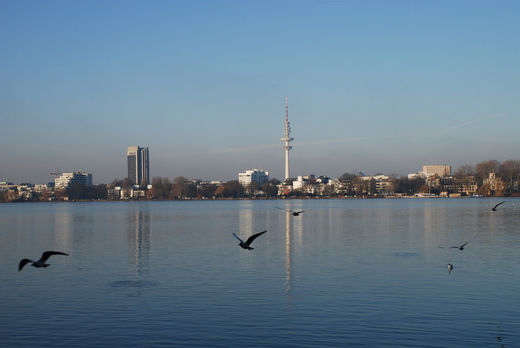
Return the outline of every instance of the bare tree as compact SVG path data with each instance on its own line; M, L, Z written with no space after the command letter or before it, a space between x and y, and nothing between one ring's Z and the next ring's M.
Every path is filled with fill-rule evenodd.
M278 191L277 184L272 183L274 182L268 181L270 182L267 182L262 185L262 189L266 195L266 196L271 197L276 197L278 193Z
M172 194L171 198L176 199L183 199L186 194L186 190L185 177L181 176L179 176L173 179L173 187Z
M244 189L242 185L237 181L229 181L218 187L215 192L215 196L219 196L222 198L230 198L228 197L237 198L243 196L244 192Z
M498 171L498 175L506 184L506 192L511 193L518 191L518 182L520 179L520 160L506 160L500 164Z
M471 165L463 165L459 167L455 173L454 176L458 178L464 178L468 176L473 176L477 173L475 173L475 168Z
M213 184L208 184L210 185L205 185L201 188L199 193L202 197L209 198L213 198L216 194L216 192L217 186Z
M476 163L475 169L477 176L480 178L481 182L486 179L488 178L490 173L497 173L500 163L499 161L495 160L489 160L487 161L481 162L477 164Z
M169 199L171 192L172 188L172 184L170 182L168 178L157 177L153 177L152 180L152 196L154 199L158 199L162 200L165 199Z
M426 184L425 183L425 179L421 177L417 177L412 179L408 179L410 178L403 176L398 179L396 179L395 190L397 193L401 193L409 195L412 195L421 191L421 187Z
M342 181L352 181L355 177L356 179L356 175L351 173L345 172L345 173L341 175L338 179Z

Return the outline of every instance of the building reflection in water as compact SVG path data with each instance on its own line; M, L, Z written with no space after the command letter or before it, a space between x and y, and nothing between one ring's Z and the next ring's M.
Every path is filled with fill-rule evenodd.
M149 258L150 246L150 215L149 211L138 210L129 214L128 240L130 263L135 266L137 274L140 275L147 270Z
M424 231L424 248L436 248L439 244L449 244L450 240L455 237L449 235L448 224L448 216L446 208L435 207L430 201L426 201L423 209Z
M260 231L253 231L253 209L252 211L253 206L251 202L245 201L241 201L239 205L239 236L247 238L253 234Z
M59 211L54 214L54 220L51 229L54 234L54 243L56 249L67 250L70 252L72 249L72 245L76 244L78 236L77 233L72 233L75 226L72 213L68 211Z

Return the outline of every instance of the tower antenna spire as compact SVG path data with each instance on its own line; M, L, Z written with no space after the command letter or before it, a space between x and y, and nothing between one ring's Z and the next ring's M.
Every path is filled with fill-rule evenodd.
M285 151L285 180L286 180L290 177L289 158L289 152L292 148L293 147L289 145L289 142L293 141L295 139L290 136L291 129L290 128L290 123L288 117L288 98L286 95L285 102L285 114L284 131L283 136L280 140L285 143L284 144L283 148Z
M288 115L288 98L286 95L285 102L285 121L288 125L289 124Z

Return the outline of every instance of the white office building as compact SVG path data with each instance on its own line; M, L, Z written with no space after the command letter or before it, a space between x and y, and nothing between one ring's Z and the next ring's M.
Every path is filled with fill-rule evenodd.
M246 188L250 188L253 183L257 184L259 188L265 183L269 181L269 173L266 171L261 170L257 169L253 169L251 170L247 170L243 173L238 173L239 179L239 183Z
M449 177L451 174L451 166L449 165L423 165L422 172L426 178L434 175L438 175L440 177Z
M69 173L62 173L55 178L55 189L65 189L69 187L74 184L79 184L83 186L92 187L92 174L84 172L71 172Z

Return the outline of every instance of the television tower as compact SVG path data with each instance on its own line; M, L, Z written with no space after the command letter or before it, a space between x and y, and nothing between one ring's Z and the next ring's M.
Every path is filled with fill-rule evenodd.
M283 148L285 151L285 180L286 180L290 177L289 162L289 152L292 148L293 147L289 145L289 142L294 140L294 138L290 137L290 124L288 118L288 98L286 95L285 102L285 115L284 130L284 134L282 138L280 140L285 143L284 144Z

